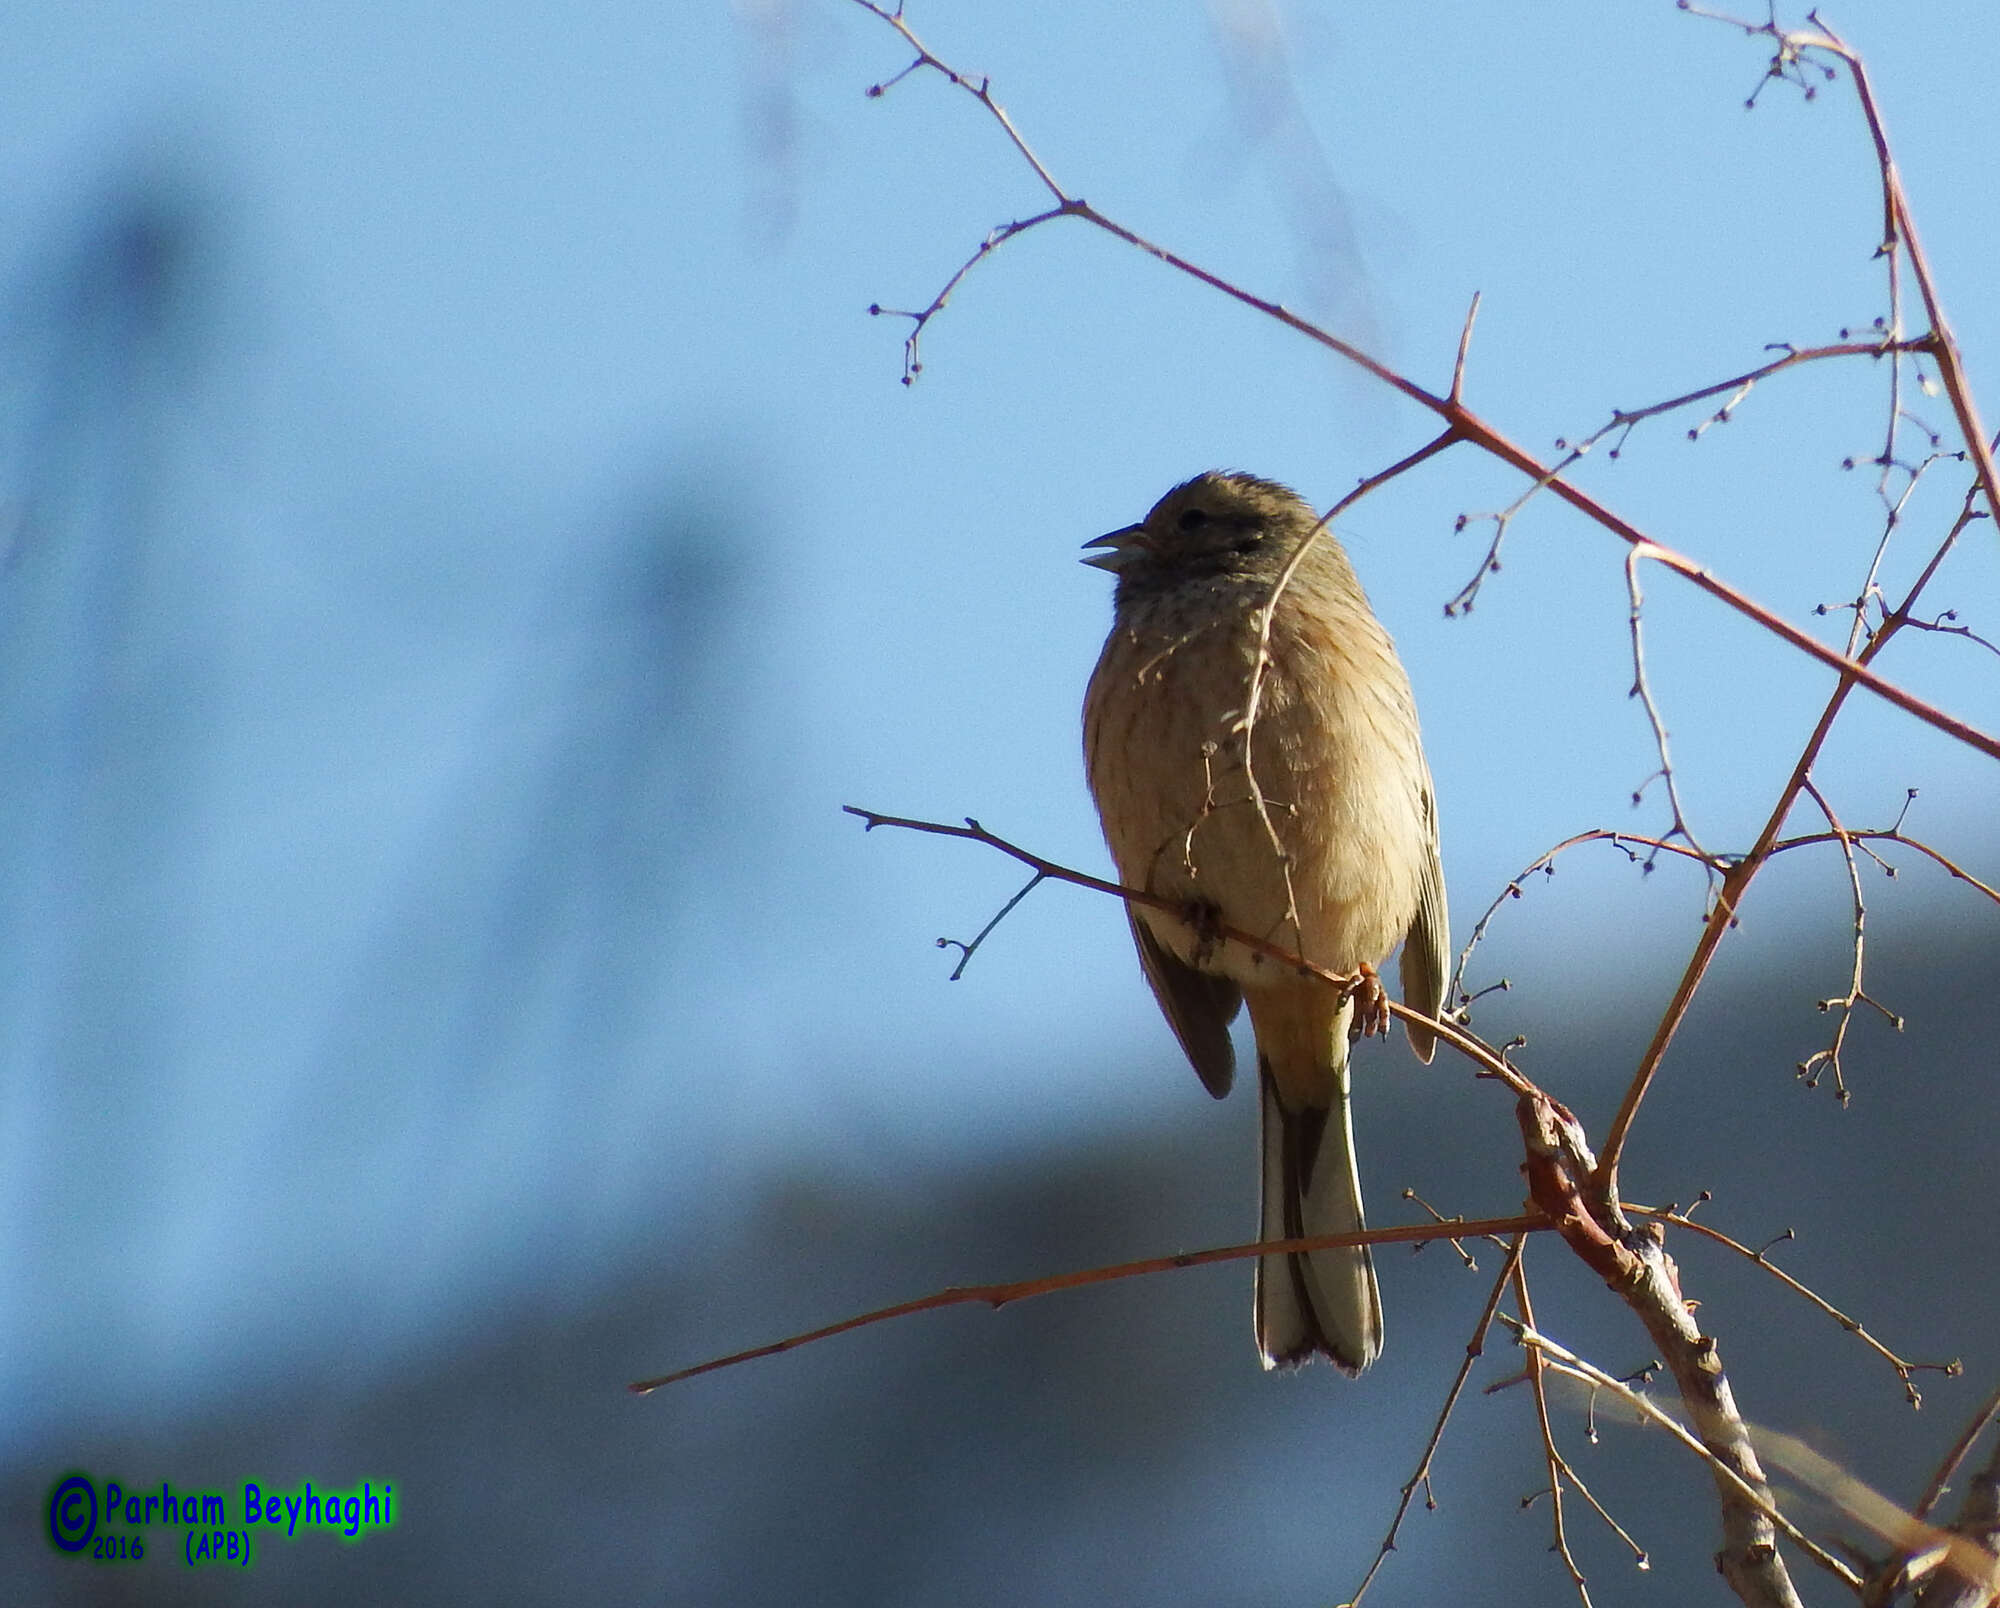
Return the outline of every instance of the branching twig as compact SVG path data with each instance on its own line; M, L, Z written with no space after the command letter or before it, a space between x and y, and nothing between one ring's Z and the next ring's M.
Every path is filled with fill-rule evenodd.
M1549 1409L1543 1357L1539 1351L1529 1347L1526 1377L1530 1383L1549 1481L1553 1533L1552 1550L1557 1553L1584 1608L1592 1608L1586 1580L1568 1545L1563 1500L1565 1480L1569 1481L1614 1530L1632 1546L1640 1569L1649 1567L1646 1554L1587 1491L1556 1446ZM1521 1321L1531 1330L1537 1325L1522 1258L1517 1256L1514 1263L1512 1283Z
M1794 59L1806 48L1825 48L1839 56L1849 69L1874 145L1882 184L1884 223L1881 251L1892 260L1899 249L1905 251L1932 328L1920 344L1937 363L1976 474L1975 491L1985 499L1987 514L2000 509L2000 478L1927 262L1921 250L1867 74L1860 60L1814 15L1820 36L1788 36L1774 25L1737 24L1750 32L1768 34ZM1615 1173L1631 1124L1740 903L1741 896L1767 859L1855 682L1844 674L1822 713L1751 852L1725 876L1720 897L1606 1136L1603 1185L1615 1189ZM1917 603L1967 525L1982 515L1970 491L1963 510L1901 602L1855 656L1854 663L1870 664L1913 616Z
M1722 872L1730 862L1724 858L1708 855L1692 846L1613 829L1597 828L1577 833L1546 850L1508 882L1482 914L1457 957L1447 998L1465 998L1464 976L1471 957L1485 937L1496 915L1504 906L1523 897L1528 880L1538 872L1552 876L1555 862L1568 850L1589 843L1604 842L1620 849L1633 864L1649 865L1660 854L1676 855L1698 862L1712 872ZM1648 852L1642 857L1632 845L1645 848Z
M1629 695L1641 701L1654 737L1660 767L1631 796L1636 808L1653 779L1663 781L1672 818L1668 830L1662 835L1665 842L1685 841L1707 868L1712 882L1715 876L1713 859L1696 838L1688 822L1680 796L1670 751L1668 733L1648 680L1642 633L1642 594L1638 573L1639 563L1651 555L1650 544L1641 544L1628 550L1625 567L1629 607L1629 627L1634 676ZM1643 867L1648 873L1653 869L1654 861L1650 855Z
M1909 628L1924 632L1954 636L1967 640L1995 654L2000 656L2000 645L1966 627L1950 623L1957 620L1956 610L1943 610L1935 619L1929 621L1913 618L1905 621Z
M969 942L939 936L936 943L939 948L955 947L961 951L960 959L950 974L949 980L956 981L961 979L974 954L986 939L1013 910L1047 878L1047 873L1037 870L1027 883L1012 895Z
M888 827L972 841L998 850L1040 874L1041 879L1066 882L1180 917L1187 913L1177 901L1142 889L1129 888L1051 861L986 830L978 821L968 817L963 825L904 818L849 805L842 810L862 820L866 830ZM1389 1013L1405 1020L1416 1020L1475 1064L1478 1076L1496 1080L1518 1095L1541 1092L1497 1051L1451 1020L1439 1021L1387 997L1380 1002ZM1351 976L1326 970L1300 957L1296 952L1263 937L1220 923L1209 923L1213 935L1337 988L1350 991L1362 983L1362 974Z
M926 307L915 311L889 308L873 302L867 310L871 316L910 319L912 327L904 342L904 386L912 385L923 368L920 351L921 337L932 320L943 311L960 284L978 264L1009 239L1074 210L1067 202L1041 213L1000 226L989 233L975 250L950 277ZM870 94L879 94L887 85L872 88Z
M1526 1325L1511 1323L1503 1313L1498 1320L1516 1329L1520 1342L1543 1352L1546 1366L1599 1390L1611 1393L1642 1417L1659 1426L1705 1462L1716 1482L1753 1510L1811 1559L1846 1585L1858 1591L1863 1581L1851 1568L1809 1538L1778 1510L1761 1478L1749 1480L1708 1444L1706 1433L1699 1437L1642 1393ZM1757 1595L1752 1601L1799 1601L1787 1585L1783 1595Z
M1627 1211L1677 1226L1721 1244L1762 1268L1779 1282L1835 1320L1839 1325L1875 1352L1893 1368L1904 1387L1909 1405L1917 1409L1923 1400L1913 1380L1917 1372L1937 1372L1953 1378L1964 1372L1962 1362L1955 1358L1945 1362L1912 1362L1902 1357L1870 1333L1865 1326L1768 1259L1769 1245L1753 1250L1728 1235L1677 1211L1627 1203ZM1791 1238L1790 1230L1779 1238Z
M1866 908L1854 852L1854 838L1842 825L1823 795L1809 775L1802 779L1802 786L1826 818L1830 831L1841 847L1850 886L1853 915L1853 954L1849 990L1844 997L1821 1000L1819 1010L1837 1015L1832 1044L1797 1064L1797 1075L1809 1087L1816 1087L1824 1069L1832 1071L1836 1098L1844 1106L1850 1098L1840 1057L1856 1006L1866 1004L1879 1013L1900 1033L1905 1020L1866 992L1863 983L1864 969Z
M990 92L990 82L961 74L928 51L901 15L869 0L854 2L895 28L918 58L899 77L922 68L936 71L975 98L995 121L1058 204L1042 215L1009 228L1008 239L1059 216L1079 219L1239 303L1261 313L1337 355L1438 417L1452 434L1509 465L1630 546L1648 544L1650 556L1704 592L1853 683L1863 685L1906 712L1995 759L2000 759L2000 739L1951 715L1877 674L1865 660L1842 655L1716 576L1704 566L1654 540L1561 475L1564 465L1548 467L1450 394L1438 395L1385 365L1349 341L1142 236L1063 189L1030 148ZM1948 368L1939 350L1935 316L1933 335L1916 344ZM1982 437L1980 447L1990 497L1993 480ZM1946 384L1958 373L1954 347Z
M1726 872L1743 857L1719 852L1707 853L1683 844L1616 829L1596 828L1576 833L1546 850L1508 882L1482 913L1457 957L1448 998L1467 998L1464 978L1472 955L1488 934L1494 920L1503 907L1524 897L1530 879L1538 872L1552 876L1555 862L1571 849L1591 843L1606 843L1622 851L1630 862L1644 867L1663 854L1682 857L1718 874ZM1904 833L1899 825L1875 829L1844 828L1845 839L1881 862L1886 875L1895 877L1895 868L1882 862L1869 845L1886 843L1908 848L1925 856L1956 880L1999 905L2000 891L1933 846ZM1807 847L1842 842L1842 835L1829 831L1801 834L1776 840L1769 848L1767 859Z
M1944 454L1934 451L1909 471L1906 484L1896 497L1889 497L1885 482L1878 482L1877 493L1885 505L1884 528L1854 602L1841 606L1853 614L1846 650L1851 655L1857 652L1872 631L1868 618L1868 606L1872 602L1886 614L1878 579L1892 538L1900 523L1904 509L1925 474L1937 463L1947 458L1964 461L1963 453ZM1823 615L1830 611L1826 605L1819 605L1814 613ZM1884 458L1886 477L1890 460Z
M1440 1225L1452 1226L1464 1220L1448 1217L1420 1195L1415 1189L1407 1187L1401 1191L1402 1198L1416 1205ZM1465 1247L1460 1238L1452 1238L1449 1242L1462 1261L1467 1271L1475 1272L1479 1269L1476 1259ZM1487 1236L1490 1242L1505 1249L1506 1244L1495 1236Z
M1525 1233L1517 1233L1465 1348L1465 1354L1415 1470L1402 1488L1398 1506L1377 1553L1353 1595L1341 1608L1357 1608L1372 1582L1397 1544L1398 1537L1417 1489L1424 1489L1427 1508L1434 1510L1438 1504L1431 1483L1431 1468L1447 1425L1475 1364L1483 1353L1485 1341L1503 1295L1518 1264L1525 1244Z
M1995 903L2000 905L2000 890L1967 871L1954 860L1932 846L1897 829L1860 830L1848 829L1845 835L1854 845L1863 846L1875 843L1891 843L1923 854L1952 877ZM1802 835L1785 839L1773 845L1772 854L1838 840L1835 833L1829 832ZM1896 873L1894 867L1884 866L1885 874L1894 877Z
M1800 1071L1829 1062L1844 1097L1839 1054L1855 1006L1875 1003L1862 987L1864 909L1856 857L1879 842L1906 843L1991 898L1995 890L1901 831L1861 832L1846 828L1814 785L1811 772L1853 689L1862 687L1988 758L2000 758L2000 739L1935 707L1877 672L1876 660L1905 626L1987 640L1914 611L1966 527L2000 510L2000 476L1912 220L1869 79L1857 55L1814 13L1809 31L1723 18L1774 45L1765 82L1793 82L1812 95L1816 77L1850 76L1877 154L1889 318L1875 320L1875 338L1804 350L1783 344L1772 360L1660 404L1616 412L1605 426L1545 464L1464 406L1466 368L1477 298L1465 321L1447 393L1438 395L1330 332L1139 235L1065 190L1026 144L983 80L963 77L923 46L897 8L856 0L900 35L915 57L890 83L928 69L969 93L995 121L1056 204L991 232L914 321L905 350L905 383L921 370L916 341L974 266L1011 239L1060 217L1076 218L1318 344L1430 412L1441 424L1434 440L1362 484L1327 516L1462 440L1524 476L1527 489L1499 514L1478 572L1446 610L1470 609L1484 578L1496 571L1509 522L1545 491L1626 544L1635 687L1652 726L1673 819L1658 840L1602 831L1569 838L1516 878L1480 921L1454 973L1452 993L1462 1001L1465 964L1500 904L1566 848L1604 837L1650 867L1662 852L1704 865L1714 892L1700 936L1595 1157L1575 1116L1464 1027L1463 1007L1433 1031L1516 1096L1531 1198L1539 1214L1507 1225L1518 1236L1548 1226L1640 1316L1673 1376L1696 1433L1536 1331L1516 1239L1453 1390L1362 1591L1381 1566L1431 1460L1507 1280L1516 1283L1555 1503L1556 1541L1580 1594L1584 1579L1568 1552L1561 1501L1565 1481L1588 1497L1556 1449L1541 1386L1548 1368L1618 1393L1701 1452L1720 1494L1725 1542L1717 1562L1744 1602L1789 1608L1798 1598L1774 1544L1781 1533L1853 1589L1864 1582L1778 1514L1711 1337L1700 1334L1657 1225L1635 1226L1618 1197L1618 1166L1640 1108L1749 886L1776 854L1813 843L1836 842L1846 865L1855 911L1854 969L1848 996L1822 1006L1841 1012L1832 1047ZM1720 399L1690 436L1725 421L1762 380L1805 362L1861 357L1889 358L1888 410L1876 488L1885 508L1884 530L1855 601L1846 652L1839 652L1620 517L1568 478L1570 469L1615 433L1614 458L1640 422L1676 409ZM1752 847L1740 856L1713 855L1696 843L1679 799L1663 719L1647 685L1637 565L1650 559L1837 675L1838 679ZM1974 481L1958 518L1893 609L1879 590L1887 549L1920 478L1950 452L1904 402L1905 362L1927 389L1926 360L1950 403ZM1250 1246L976 1291L951 1291L668 1377L677 1378L932 1305L979 1299L996 1306L1024 1294L1273 1249ZM981 841L1029 865L1035 877L1007 908L1045 879L1061 879L1181 916L1174 903L1054 865L967 822L960 828L853 810L870 826L891 825ZM1738 1249L1823 1308L1891 1361L1915 1402L1910 1365L1757 1253L1676 1213L1666 1219ZM1343 990L1356 980L1319 969L1268 939L1223 929L1218 935ZM1290 568L1264 606L1258 656L1241 725L1246 756L1269 654L1270 616ZM1455 1237L1500 1226L1451 1223L1286 1245ZM1829 832L1781 836L1802 796L1819 805ZM1903 335L1905 280L1922 302L1928 328L1913 339ZM1906 461L1898 449L1907 425L1929 437L1931 456Z

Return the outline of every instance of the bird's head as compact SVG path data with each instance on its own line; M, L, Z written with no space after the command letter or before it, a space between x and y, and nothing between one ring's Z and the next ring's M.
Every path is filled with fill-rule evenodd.
M1121 595L1128 585L1145 586L1223 577L1264 578L1280 569L1302 539L1319 525L1314 509L1288 487L1238 472L1208 471L1185 482L1163 496L1142 521L1084 544L1095 551L1082 561L1119 576Z

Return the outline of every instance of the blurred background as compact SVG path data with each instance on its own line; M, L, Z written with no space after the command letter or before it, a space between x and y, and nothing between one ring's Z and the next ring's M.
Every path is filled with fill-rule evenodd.
M975 103L930 74L865 99L910 53L851 0L302 7L38 2L12 9L0 93L0 1552L18 1601L1338 1602L1379 1546L1501 1258L1384 1254L1388 1354L1361 1382L1259 1372L1242 1265L904 1321L636 1400L625 1382L931 1290L1243 1240L1255 1229L1255 1102L1210 1103L1158 1019L1109 902L1051 885L1010 914L955 984L940 935L969 940L1022 880L990 851L860 827L840 806L984 823L1067 864L1107 869L1081 777L1076 712L1110 606L1076 549L1204 466L1283 478L1323 505L1428 437L1425 418L1295 337L1078 224L1037 230L978 267L930 329L908 388L894 308L926 305L988 230L1048 200ZM1348 7L1256 0L989 9L913 0L908 21L954 66L984 75L1057 178L1126 224L1335 328L1441 390L1472 292L1484 292L1467 397L1532 450L1886 314L1872 151L1845 83L1759 86L1770 43L1664 5ZM1869 986L1909 1027L1861 1019L1847 1042L1848 1108L1795 1080L1847 985L1853 919L1843 863L1796 853L1762 878L1635 1135L1624 1178L1634 1199L1691 1201L1752 1245L1797 1226L1779 1259L1911 1358L1965 1358L1913 1416L1881 1359L1726 1252L1675 1243L1746 1409L1908 1501L1995 1376L1996 911L1912 852L1867 866ZM1545 501L1529 509L1469 616L1441 607L1474 572L1512 478L1451 455L1356 507L1340 529L1415 680L1438 782L1457 940L1532 857L1575 830L1669 823L1629 662L1622 549ZM1694 442L1700 411L1647 425L1578 478L1653 533L1834 642L1881 537L1887 367L1862 361L1770 381ZM1602 1132L1697 931L1701 875L1588 847L1501 912L1471 968L1479 1027ZM1868 57L1951 316L1996 415L2000 19L1985 4L1856 2L1835 19ZM1717 851L1747 847L1831 685L1827 675L1659 573L1647 577L1648 658L1694 830ZM1371 1602L1563 1601L1528 1397L1469 1396ZM248 1574L89 1565L47 1545L47 1492L71 1468L141 1489L396 1483L402 1523L358 1543L264 1541ZM1516 1210L1518 1140L1504 1096L1393 1044L1363 1053L1357 1122L1374 1219ZM1600 1602L1718 1600L1707 1478L1659 1437L1587 1421L1574 1405L1557 1422L1579 1470L1653 1555L1645 1573L1577 1506L1570 1527ZM1993 766L1860 698L1816 774L1850 826L1908 826L1994 881ZM1530 1253L1542 1326L1619 1373L1651 1359L1638 1327L1550 1246ZM1883 668L1962 717L2000 729L2000 658L1971 639L1911 634ZM1963 498L1963 470L1939 464L1908 499L1880 581L1900 597ZM1929 599L1999 641L2000 549L1982 524L1943 568ZM1910 388L1899 452L1916 462L1949 409ZM1517 1370L1497 1338L1476 1383Z

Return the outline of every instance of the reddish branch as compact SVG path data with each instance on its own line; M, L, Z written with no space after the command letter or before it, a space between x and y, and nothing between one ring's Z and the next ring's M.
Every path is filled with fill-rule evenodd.
M1716 1561L1745 1602L1790 1608L1798 1602L1776 1548L1770 1492L1724 1374L1717 1343L1697 1328L1656 1224L1634 1225L1614 1196L1601 1187L1602 1171L1575 1116L1491 1047L1456 1023L1437 1024L1437 1037L1474 1063L1476 1077L1500 1083L1515 1094L1531 1214L1512 1226L1521 1229L1551 1228L1639 1316L1677 1382L1702 1445L1712 1454L1724 1521L1724 1545ZM970 819L962 826L908 819L847 806L870 829L887 826L969 840L999 850L1033 869L1038 879L1065 881L1139 903L1174 910L1172 902L1071 869L1010 843ZM1351 988L1356 980L1311 965L1281 947L1233 930L1222 934L1332 987ZM927 1306L990 1298L990 1293L947 1293L816 1332L831 1333ZM1378 1233L1414 1238L1459 1237L1507 1230L1470 1224L1425 1225ZM647 1388L740 1359L785 1350L811 1336L769 1346L633 1388ZM1032 1293L1125 1274L1113 1269L1035 1283ZM1182 1264L1174 1258L1129 1266L1136 1271ZM1258 1246L1208 1254L1208 1260L1255 1253ZM1390 1010L1406 1019L1416 1013L1391 1000ZM1010 1300L1020 1292L1002 1285Z
M1009 239L1061 217L1077 218L1333 352L1433 414L1443 427L1433 442L1357 488L1357 497L1458 442L1469 444L1518 470L1530 486L1499 526L1534 495L1550 493L1626 544L1636 614L1638 563L1656 562L1837 674L1837 682L1753 846L1738 859L1691 854L1722 877L1700 937L1608 1130L1601 1158L1593 1156L1575 1117L1475 1037L1447 1021L1437 1035L1515 1093L1530 1199L1539 1217L1638 1314L1672 1372L1715 1470L1726 1536L1718 1564L1745 1602L1788 1606L1798 1600L1778 1554L1768 1487L1731 1394L1715 1341L1696 1326L1657 1225L1634 1226L1618 1202L1618 1165L1640 1107L1753 880L1786 842L1781 834L1853 689L1862 687L1989 758L2000 758L2000 739L1946 713L1880 675L1874 664L1905 625L1932 628L1913 612L1960 535L1973 521L2000 512L2000 477L1909 209L1866 70L1852 50L1814 15L1815 32L1787 33L1774 23L1737 25L1774 41L1773 77L1796 77L1805 52L1821 51L1841 62L1851 78L1875 148L1884 212L1878 253L1886 260L1892 316L1880 341L1794 354L1682 399L1683 403L1730 391L1720 417L1763 376L1817 357L1863 353L1890 358L1894 377L1904 355L1928 356L1950 401L1975 482L1961 514L1903 598L1861 642L1840 653L1740 592L1705 567L1654 540L1567 479L1566 472L1597 439L1662 409L1618 414L1609 427L1553 465L1544 463L1466 407L1462 398L1469 316L1448 392L1439 396L1325 329L1146 239L1062 188L980 81L962 76L929 51L897 10L871 0L856 1L899 33L915 57L893 80L933 69L981 103L1055 202L1047 210L994 230L924 310L910 314L905 380L915 377L918 339L971 269ZM1001 849L1035 870L1142 903L1160 901L1059 868L968 823L959 829L855 811L868 822L971 838ZM1922 301L1929 328L1914 339L1901 337L1901 275L1907 271ZM1901 406L1893 377L1885 466L1893 464ZM1831 834L1851 863L1858 834L1843 829L1827 810ZM1233 931L1225 935L1266 954L1275 947ZM1687 833L1676 805L1674 828L1657 847ZM1992 1467L1996 1510L2000 1510L1999 1452ZM1337 987L1354 981L1301 966ZM1969 1524L2000 1522L1974 1513Z
M1065 190L1034 153L990 93L990 81L961 74L930 53L903 16L869 0L855 2L895 28L916 55L898 78L925 67L936 71L982 103L1057 203L1053 208L995 230L925 310L904 315L916 321L909 350L930 319L938 314L970 268L1007 240L1057 218L1075 217L1328 349L1443 420L1451 439L1469 443L1512 467L1627 544L1814 659L1911 714L1993 758L2000 759L2000 738L1964 722L1878 675L1863 657L1851 660L1747 596L1697 562L1656 541L1563 476L1561 465L1548 466L1465 406L1456 389L1440 396L1315 323L1149 240ZM1959 371L1949 336L1941 339L1954 355L1949 367L1939 353L1936 331L1911 346L1932 353L1948 386ZM1998 507L1990 458L1982 451L1983 485ZM870 91L879 96L887 83Z
M659 1376L631 1383L627 1389L641 1395L696 1377L788 1351L861 1328L926 1311L962 1305L982 1305L995 1309L1042 1294L1276 1253L1312 1251L1340 1245L1422 1243L1462 1236L1529 1232L1546 1226L1537 1216L1521 1215L1501 1218L1392 1226L1352 1234L1315 1236L1275 1242L1255 1242L1108 1265L1006 1283L950 1287L765 1344L720 1356Z
M1664 1236L1655 1225L1632 1226L1614 1197L1595 1185L1599 1167L1572 1112L1551 1097L1538 1091L1518 1099L1517 1118L1526 1151L1525 1169L1531 1202L1545 1214L1568 1245L1642 1321L1675 1380L1699 1438L1721 1467L1715 1474L1725 1537L1716 1564L1745 1603L1796 1605L1798 1599L1776 1550L1777 1532L1767 1511L1771 1504L1769 1488L1725 1375L1716 1340L1701 1333L1681 1292L1677 1267L1664 1250ZM1760 1500L1746 1499L1745 1488Z

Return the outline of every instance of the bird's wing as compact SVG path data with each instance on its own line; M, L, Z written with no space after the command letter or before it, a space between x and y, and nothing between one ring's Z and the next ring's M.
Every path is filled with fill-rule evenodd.
M1198 971L1175 958L1155 937L1129 906L1127 913L1143 970L1161 1009L1193 1067L1212 1096L1219 1099L1228 1093L1233 1083L1234 1055L1228 1029L1241 1004L1241 990L1226 977Z
M1404 1004L1429 1016L1439 1017L1445 1002L1450 937L1448 910L1440 857L1435 801L1430 779L1426 773L1421 797L1426 829L1426 856L1420 871L1418 907L1401 952L1400 973ZM1436 1034L1411 1022L1407 1030L1412 1049L1427 1064L1433 1057Z

